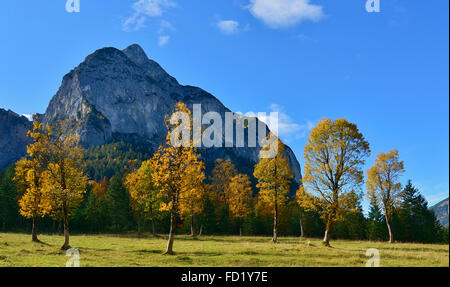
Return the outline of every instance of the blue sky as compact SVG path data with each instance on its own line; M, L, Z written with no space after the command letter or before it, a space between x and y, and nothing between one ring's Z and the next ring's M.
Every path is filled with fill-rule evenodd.
M158 62L182 84L196 85L212 93L233 111L248 112L279 111L282 118L282 136L293 149L301 163L308 129L322 118L346 118L357 125L371 145L372 155L368 160L366 168L373 164L376 154L397 148L406 166L403 184L410 178L432 204L448 196L449 186L449 13L449 1L380 0L380 13L368 13L365 8L366 0L342 1L308 0L138 0L107 1L103 0L81 0L80 13L69 13L65 10L66 0L37 1L15 0L3 2L0 11L0 107L12 110L20 114L42 113L57 90L64 75L95 50L107 46L122 48L134 43L141 45L150 57Z

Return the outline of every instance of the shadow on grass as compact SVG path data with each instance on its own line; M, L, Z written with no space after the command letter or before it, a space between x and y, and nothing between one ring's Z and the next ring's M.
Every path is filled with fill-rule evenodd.
M32 243L46 246L53 246L51 244L44 242L40 240L36 240L38 241L32 241Z
M147 254L145 253L156 254L161 254L161 255L163 254L163 250L152 250L143 249L139 250L129 250L125 252L133 253L137 252L138 253L142 253Z

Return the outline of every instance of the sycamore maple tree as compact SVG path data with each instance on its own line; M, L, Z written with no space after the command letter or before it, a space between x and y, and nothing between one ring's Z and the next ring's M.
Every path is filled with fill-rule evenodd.
M225 191L228 206L231 217L238 219L239 223L239 233L242 237L242 221L250 214L251 210L251 203L253 191L251 186L251 182L248 175L243 174L239 174L233 177L232 177L228 186Z
M160 198L158 196L159 191L155 184L153 177L152 160L144 161L139 169L131 173L126 176L125 185L130 193L130 204L132 208L138 224L138 235L141 235L142 231L141 223L144 218L152 221L152 232L153 236L156 236L155 221L161 214L159 210L161 202Z
M74 212L84 198L88 182L88 179L81 167L82 157L81 148L78 143L78 138L73 136L63 136L64 132L64 126L58 123L56 133L52 134L51 140L49 144L50 156L50 161L46 169L43 174L43 193L50 203L48 212L56 220L62 221L64 225L64 236L65 240L61 249L66 250L71 248L69 242L69 218L73 216Z
M311 130L307 144L304 149L304 171L303 184L296 196L301 207L314 210L319 213L325 224L325 233L323 241L324 245L329 246L330 233L334 225L347 214L358 211L358 203L361 196L361 186L363 182L363 173L362 168L370 152L369 144L359 131L356 125L344 119L338 119L334 121L330 119L323 119Z
M258 180L257 187L259 189L259 193L258 197L261 202L265 204L270 208L273 215L273 238L272 240L275 244L277 240L278 218L280 207L285 205L288 199L288 195L293 174L290 168L288 160L284 152L285 148L284 144L279 139L275 139L278 141L278 149L276 155L272 158L260 157L260 161L255 165L254 174L255 178ZM260 154L265 153L273 147L273 145L267 145L262 148Z
M38 219L44 217L48 212L50 203L43 195L42 189L43 181L43 174L48 165L49 159L49 155L48 144L50 140L51 129L47 127L44 128L42 123L39 123L37 115L35 116L32 130L28 132L28 136L32 139L33 143L27 146L27 151L28 157L22 159L16 164L14 180L18 183L19 192L22 194L19 200L20 214L26 218L32 219L32 241L39 242L37 234L37 223Z
M29 136L33 139L33 143L27 147L28 158L22 159L18 164L16 170L16 179L24 191L23 195L19 201L20 211L23 216L33 219L33 223L32 239L37 241L36 226L35 224L38 217L42 217L48 214L55 219L63 222L65 239L62 249L66 250L70 248L69 241L69 218L82 200L87 187L88 180L84 173L80 167L81 157L81 149L78 144L78 138L71 136L63 137L64 125L60 123L55 124L56 129L46 126L39 122L36 116L33 125L33 130L29 132Z
M215 165L211 172L209 179L210 183L207 187L207 194L208 200L213 204L215 214L219 217L222 211L228 212L228 205L225 192L229 185L231 180L235 176L239 174L235 166L229 159L226 160L220 159L215 160Z
M167 247L165 254L173 254L173 244L176 226L176 221L179 216L194 212L202 208L202 204L200 199L204 195L205 166L195 148L192 141L192 121L191 112L184 103L180 102L176 104L174 113L184 114L184 121L177 120L173 118L166 117L168 132L166 140L166 144L160 146L158 150L154 155L152 159L153 177L155 183L159 190L159 196L162 200L160 210L170 212L170 229ZM174 140L182 140L185 144L173 145ZM181 138L186 136L190 138Z
M395 208L399 206L403 194L401 182L399 182L399 178L405 170L403 161L400 161L398 151L394 149L386 153L379 153L375 161L375 165L370 168L367 172L367 194L370 201L378 204L383 207L383 210L389 234L389 242L393 244L394 240L393 232L391 228L391 219L394 212Z

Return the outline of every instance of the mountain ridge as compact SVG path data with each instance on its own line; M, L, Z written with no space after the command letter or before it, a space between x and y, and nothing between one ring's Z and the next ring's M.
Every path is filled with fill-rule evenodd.
M431 207L430 208L435 214L438 220L441 224L442 226L449 227L449 198L448 198L439 202Z
M187 85L180 85L176 79L170 75L156 62L148 58L144 50L138 44L133 44L122 50L111 47L100 48L86 57L84 61L65 75L57 92L52 98L43 116L43 122L50 125L63 119L70 123L71 133L79 136L81 144L85 147L104 144L120 140L147 145L150 151L155 151L160 144L164 142L167 132L164 122L164 117L172 111L177 101L184 101L192 111L193 104L202 104L202 114L211 111L218 112L224 119L224 114L231 111L220 102L216 97L200 88ZM239 167L240 171L252 175L253 166L258 160L259 148L246 147L242 148L227 148L223 147L210 149L200 148L201 153L205 160L207 167L212 167L216 158L230 159ZM294 175L294 181L297 186L301 180L301 172L299 163L291 149L287 145L285 152ZM256 120L257 126L265 123Z
M11 110L7 110L0 108L0 168L6 167L7 165L20 159L26 153L26 145L31 141L27 136L27 131L31 129L33 123L24 116L21 116Z

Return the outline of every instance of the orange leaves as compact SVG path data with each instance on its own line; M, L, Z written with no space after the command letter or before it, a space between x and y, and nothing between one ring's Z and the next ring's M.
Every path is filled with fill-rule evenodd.
M232 217L242 219L246 217L250 214L251 210L251 203L253 191L252 190L250 178L246 175L242 174L239 174L231 178L229 185L226 190L226 195L229 211Z
M404 165L403 161L400 161L398 151L395 149L385 153L379 153L375 161L375 165L370 168L367 172L367 195L370 200L382 205L388 216L391 215L395 207L398 206L402 193L401 185L398 178L404 173Z
M167 115L167 125L169 130L166 144L160 146L158 150L154 155L151 161L153 172L153 179L159 190L158 196L163 200L160 210L174 212L181 215L194 214L201 212L205 198L205 184L204 186L205 175L204 171L205 167L191 141L190 145L175 147L171 144L170 139L171 134L177 127L175 123L170 122ZM183 112L191 117L191 113L184 103L177 103L175 109L174 113ZM192 119L190 117L191 126L188 132L192 132Z
M221 203L225 203L226 201L225 195L225 191L228 187L232 178L239 173L234 165L229 159L225 160L221 159L217 159L215 163L215 167L212 171L210 179L211 181L211 185L210 192L209 196L212 202L216 202L217 201Z
M327 119L323 119L310 131L308 142L304 149L304 167L303 186L297 193L300 206L307 208L313 207L320 212L323 219L327 222L331 224L337 221L343 214L356 209L358 194L361 188L363 181L363 173L362 168L366 159L370 153L369 143L365 140L355 124L349 122L345 119L339 119L335 120Z
M125 184L130 194L130 205L137 216L143 215L149 219L155 219L158 215L158 211L160 208L160 200L158 197L159 191L153 178L153 171L152 160L144 161L140 168L134 172L127 175L126 177Z
M82 170L78 166L81 161L81 150L78 144L78 139L72 136L69 136L64 138L60 135L52 135L52 129L38 122L36 118L33 124L33 130L27 134L32 138L33 143L27 146L28 158L22 160L17 164L15 180L19 183L20 188L22 189L23 195L19 202L21 208L20 213L25 217L29 218L42 217L47 214L54 216L61 216L63 206L68 210L77 206L82 199L85 192L88 181Z
M272 208L276 208L286 202L290 188L290 185L293 174L291 170L287 159L284 153L285 146L278 138L278 154L273 158L261 158L258 164L255 165L254 176L258 180L257 187L259 190L259 200L265 203Z

